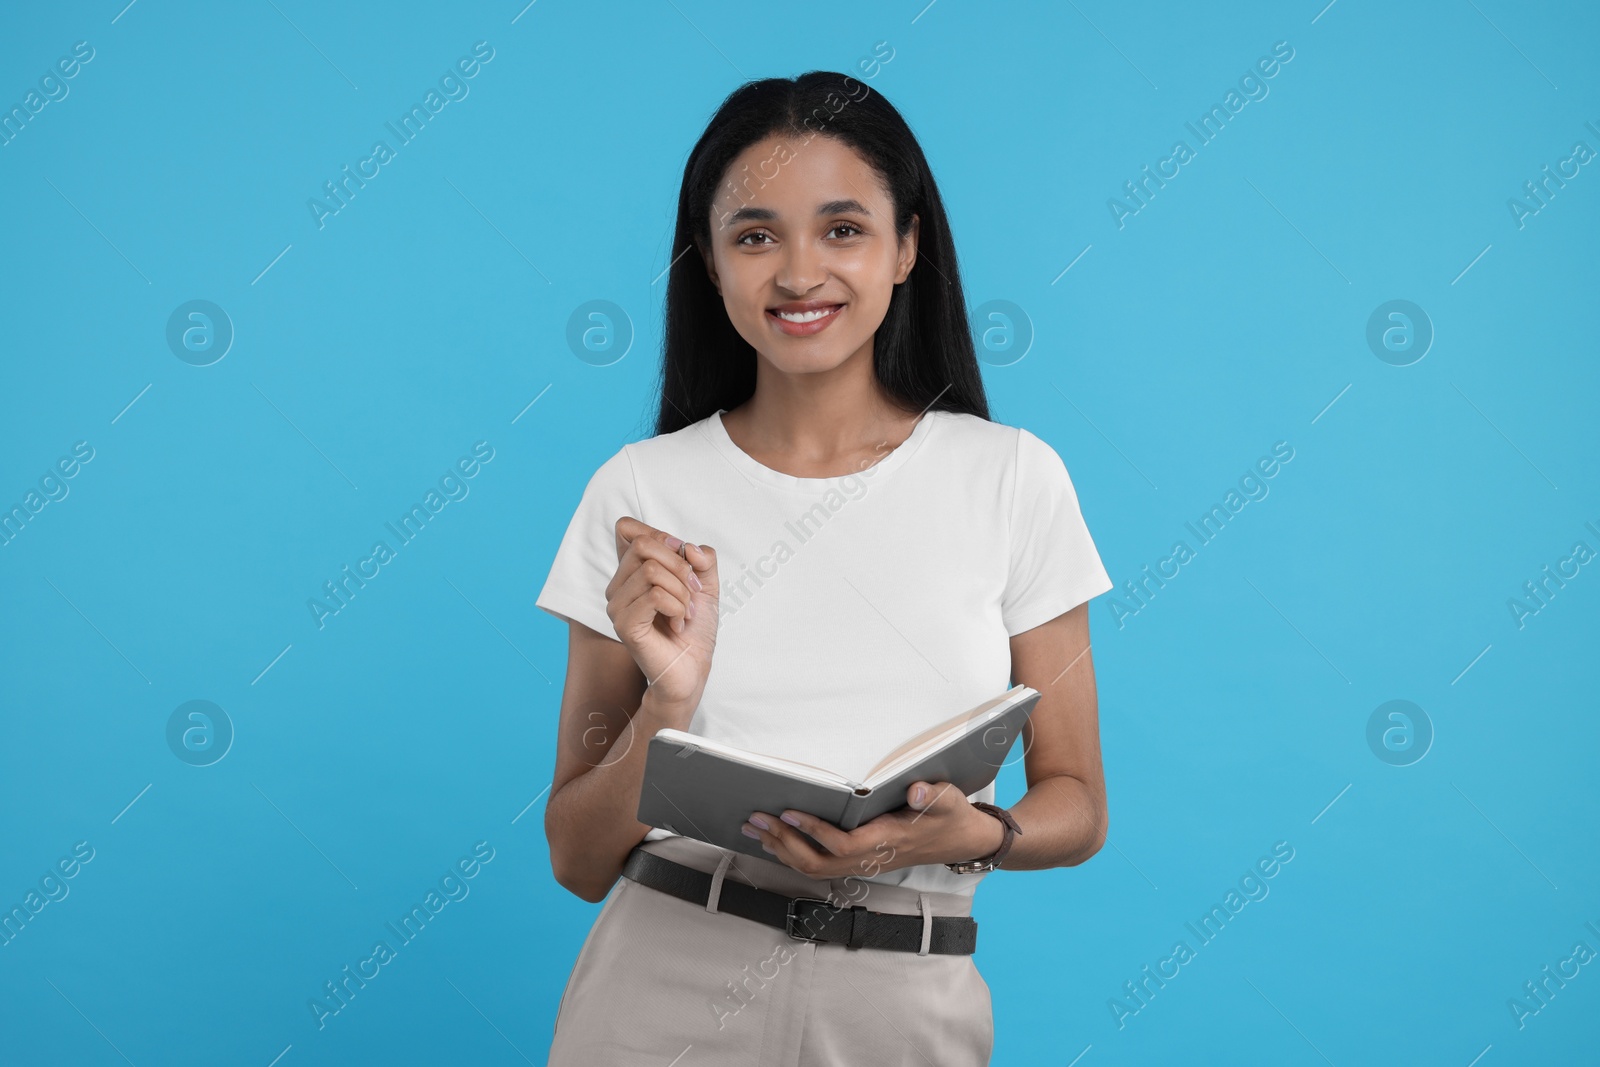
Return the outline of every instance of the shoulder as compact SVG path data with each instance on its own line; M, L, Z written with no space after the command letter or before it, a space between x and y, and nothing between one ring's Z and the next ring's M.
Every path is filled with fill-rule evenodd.
M1048 476L1066 476L1065 462L1055 448L1041 437L1026 428L1017 428L1016 447L1016 462L1019 470L1026 475L1043 473Z
M961 433L966 435L969 449L975 454L982 454L984 463L999 474L999 482L1009 494L1014 508L1043 506L1063 498L1076 502L1076 489L1063 456L1047 441L1029 428L991 422L969 415L961 415Z
M584 499L603 498L609 502L637 499L637 474L635 462L637 443L624 443L614 451L591 472L582 492Z
M624 450L630 450L635 460L655 460L663 458L674 458L688 452L704 447L710 421L718 416L714 414L671 432L645 438L626 445Z
M708 447L705 429L705 419L672 432L623 443L595 470L589 483L597 489L607 489L636 495L641 481L653 481L688 468L698 452Z
M671 432L641 439L624 445L617 454L625 457L635 477L655 483L664 479L670 481L690 470L714 448L707 430L708 419L703 419Z
M617 449L595 472L595 478L612 478L631 477L640 467L657 466L663 462L672 462L701 447L706 441L706 418L672 432L625 443Z
M937 411L929 413L944 421L946 438L964 449L969 449L998 456L1004 456L1015 451L1019 428L964 412Z
M1028 429L986 419L966 413L939 412L947 424L949 440L964 452L980 456L996 468L1003 470L1037 470L1041 465L1061 464L1061 458L1048 443Z

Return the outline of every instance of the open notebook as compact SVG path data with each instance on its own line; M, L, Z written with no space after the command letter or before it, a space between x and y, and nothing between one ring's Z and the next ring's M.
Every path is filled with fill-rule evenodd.
M759 841L742 835L740 827L757 810L776 816L786 809L808 812L847 831L906 805L906 791L913 781L950 782L967 797L992 783L1041 694L1028 686L1020 685L911 737L882 757L859 782L825 769L779 757L755 753L670 727L660 730L650 739L637 818L648 825L770 860Z

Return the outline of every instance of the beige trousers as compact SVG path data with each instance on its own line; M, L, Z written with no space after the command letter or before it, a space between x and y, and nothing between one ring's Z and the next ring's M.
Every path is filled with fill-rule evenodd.
M551 1067L817 1067L981 1067L989 1062L994 1040L990 993L971 956L861 949L789 938L782 930L713 909L715 901L695 904L621 877L607 897L575 963L560 1004L548 1061ZM706 872L791 896L810 896L898 914L969 915L971 898L849 879L813 880L776 861L758 859L689 838L675 837L642 845L650 852Z

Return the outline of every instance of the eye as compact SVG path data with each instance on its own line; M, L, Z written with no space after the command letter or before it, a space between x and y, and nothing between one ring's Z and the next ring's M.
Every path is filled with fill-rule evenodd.
M852 231L844 236L855 236L864 232L853 224L846 222L836 223L829 231L830 234L838 230L843 229Z
M767 238L771 237L764 231L757 230L742 235L736 239L736 244L747 245L747 238L758 237Z

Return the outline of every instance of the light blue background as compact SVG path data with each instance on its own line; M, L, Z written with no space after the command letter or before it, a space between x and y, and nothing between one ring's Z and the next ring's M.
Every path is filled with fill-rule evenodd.
M904 112L924 145L950 210L971 305L1011 300L1035 332L1027 357L991 355L984 371L995 418L1043 436L1065 459L1106 566L1119 586L1159 559L1278 440L1296 450L1269 487L1120 629L1105 596L1091 609L1111 816L1110 844L1086 866L993 875L979 893L980 967L994 994L997 1064L1526 1064L1581 1061L1600 1041L1600 964L1590 963L1519 1029L1507 1001L1581 942L1600 952L1595 767L1599 565L1590 563L1519 629L1506 603L1581 540L1600 551L1595 415L1600 163L1589 163L1519 229L1506 202L1580 140L1600 151L1595 8L1577 3L1115 5L811 4L800 8L684 0L622 4L323 5L102 0L8 13L0 44L0 103L9 110L80 39L95 56L0 152L0 502L9 510L80 439L96 454L0 554L4 628L0 729L0 905L9 910L80 840L96 855L0 954L0 1063L108 1064L541 1063L570 966L597 910L554 884L542 829L565 652L565 627L532 603L584 482L623 443L649 434L673 215L683 160L717 102L744 78L853 67L884 40L894 57L869 80ZM421 936L319 1031L306 1004L480 840L495 854ZM481 439L495 458L320 631L306 604ZM495 58L320 230L306 205L480 39ZM1269 887L1120 1029L1107 1003L1158 959L1278 840L1296 850ZM1295 57L1120 230L1106 204L1281 41ZM225 359L196 368L167 349L167 318L193 298L220 304L237 334ZM226 758L197 769L167 747L167 719L194 698L220 704L237 732ZM1392 298L1423 307L1437 335L1419 363L1393 367L1366 345L1367 317ZM1388 699L1415 701L1436 732L1423 760L1392 767L1367 747L1367 719ZM569 314L595 298L624 307L636 336L624 359L579 359L565 341ZM1015 766L999 782L1004 803L1025 785Z

